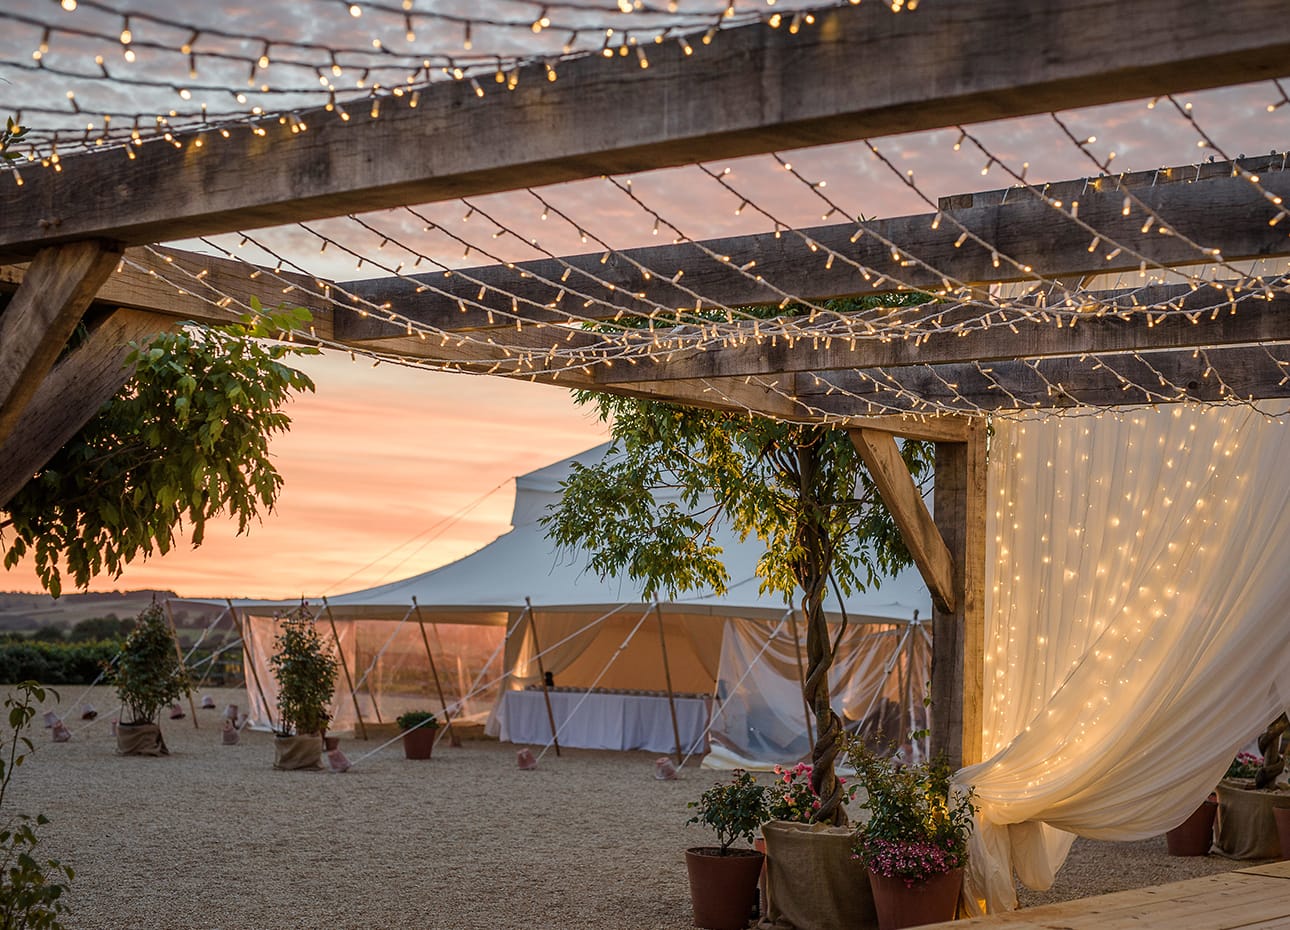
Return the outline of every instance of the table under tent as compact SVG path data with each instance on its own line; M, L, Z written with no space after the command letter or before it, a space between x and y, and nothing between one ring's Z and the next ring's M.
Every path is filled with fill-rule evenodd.
M370 589L313 601L309 605L328 638L340 644L343 665L333 704L333 731L363 734L371 724L389 723L406 710L446 708L451 719L483 723L488 734L513 743L543 747L553 744L552 724L561 747L672 752L683 758L703 754L709 767L766 766L809 758L811 725L800 690L805 648L802 618L779 595L761 595L754 567L764 547L754 538L742 542L726 527L717 533L731 581L727 593L697 592L657 603L642 601L639 586L626 578L594 576L580 552L558 551L537 522L558 499L560 486L576 460L588 465L604 456L606 445L517 478L511 530L479 550L440 569ZM865 734L878 748L896 744L926 725L923 699L930 672L931 637L929 592L912 568L845 602L846 627L830 677L835 708L850 729ZM244 639L251 725L269 727L277 698L270 664L277 617L300 602L228 601ZM827 605L835 636L844 617L835 600Z

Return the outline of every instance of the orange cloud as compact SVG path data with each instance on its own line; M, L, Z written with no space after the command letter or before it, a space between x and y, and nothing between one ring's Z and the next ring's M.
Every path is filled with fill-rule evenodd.
M196 551L184 542L168 554L131 565L120 579L96 578L90 591L148 587L175 589L184 595L283 597L341 593L424 571L473 551L508 528L513 491L510 479L604 441L606 429L586 410L575 408L567 391L523 382L413 370L331 354L299 363L317 381L319 391L291 402L292 430L274 443L273 454L286 481L275 511L241 537L230 522L208 527L205 543ZM0 585L9 590L38 590L40 581L26 564L5 573Z

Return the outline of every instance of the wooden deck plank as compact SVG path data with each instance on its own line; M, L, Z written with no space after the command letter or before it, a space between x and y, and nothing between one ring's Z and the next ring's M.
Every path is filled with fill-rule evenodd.
M1005 927L1011 930L1200 930L1262 930L1274 927L1290 927L1290 890L1281 881L1290 877L1290 863L1276 863L1164 885L1126 891L969 920L930 925L928 929Z

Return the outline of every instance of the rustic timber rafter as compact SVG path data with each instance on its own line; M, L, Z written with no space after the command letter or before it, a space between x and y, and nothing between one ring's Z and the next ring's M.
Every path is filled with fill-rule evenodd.
M915 14L895 16L875 3L820 12L815 27L794 34L758 24L726 30L691 57L672 42L652 50L648 70L596 55L561 63L559 82L546 82L540 63L524 68L515 91L477 98L467 82L439 82L421 90L419 107L388 106L378 119L343 122L333 113L306 112L307 133L266 119L259 135L244 127L197 149L196 135L142 145L128 164L90 154L64 158L61 172L37 171L0 217L0 263L25 260L47 245L98 236L134 245L557 182L1092 105L1290 75L1290 25L1279 0L1240 0L1191 6L1181 16L1172 0L1097 0L1029 7L1007 0L976 0L972 3L928 4Z
M869 221L858 240L856 223L605 252L396 278L346 282L343 288L371 303L387 305L415 323L451 331L505 326L515 314L528 321L562 323L577 318L609 318L620 312L668 317L657 308L694 310L698 293L703 308L779 304L787 293L803 300L864 296L922 287L930 292L1009 281L1036 281L1038 275L1069 277L1138 270L1143 255L1160 268L1214 261L1183 238L1220 251L1226 261L1290 255L1290 239L1284 227L1266 224L1279 212L1248 179L1233 176L1233 164L1225 162L1042 185L1044 200L1028 189L961 194L943 199L943 216L925 214ZM1283 155L1240 160L1241 168L1258 174L1263 191L1290 201L1290 175ZM379 339L399 329L378 317L337 314L337 336L348 341ZM1162 236L1156 223L1144 233L1142 207L1122 214L1127 191L1177 233ZM1079 201L1079 223L1048 201L1060 199L1068 212L1071 199ZM1109 246L1091 250L1091 226ZM966 228L991 246L960 240ZM1030 275L1011 262L996 262L1000 254L1035 270ZM902 255L894 260L890 243L895 243Z
M46 248L37 255L22 284L0 316L0 444L4 443L67 343L98 288L107 278L119 258L119 252L106 244L93 240Z
M86 340L61 359L43 381L18 419L0 455L0 510L67 440L71 439L126 382L132 373L123 366L132 341L144 340L175 325L172 319L145 312L123 309L114 312L90 331Z

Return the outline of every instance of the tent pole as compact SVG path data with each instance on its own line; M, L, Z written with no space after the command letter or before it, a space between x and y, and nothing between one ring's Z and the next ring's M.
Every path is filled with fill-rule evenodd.
M664 629L660 603L656 600L654 606L656 615L660 641L670 713L676 748L675 752L676 762L679 767L682 762L682 749L677 715Z
M530 598L526 596L526 605L535 654L538 665L544 699L552 735L552 739L557 756L560 757L561 752L554 715L546 682L546 675L544 665L541 656L541 649L538 641L535 618Z
M814 746L815 740L811 720L810 706L805 693L805 671L801 643L796 618L796 609L790 607L787 612L790 622L794 643L799 675L799 692L801 693L808 738L808 746Z
M180 667L184 669L186 678L186 665L179 641L178 633L171 610L169 599L164 602L164 609L172 634L172 640L174 644ZM193 722L195 729L199 729L199 724L191 689L187 695Z
M413 595L412 600L417 617L419 626L429 665L442 708L445 728L450 726L451 720L441 682L428 640L419 604Z
M354 707L362 739L368 740L366 728L353 685L347 661L345 657L332 612L326 598L322 598L337 648L341 665Z
M262 687L251 646L251 642L246 633L242 621L239 617L236 609L233 605L231 599L225 599L230 611L242 642L246 660L245 664L249 664L252 677L255 683L257 691L264 706L266 715L271 729L276 729L269 703ZM244 668L244 681L246 676Z

